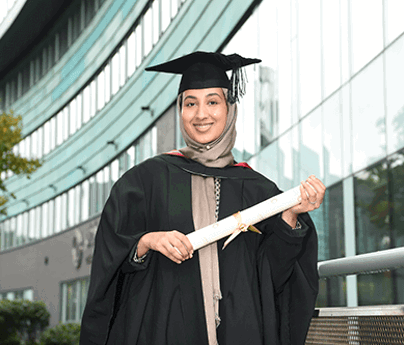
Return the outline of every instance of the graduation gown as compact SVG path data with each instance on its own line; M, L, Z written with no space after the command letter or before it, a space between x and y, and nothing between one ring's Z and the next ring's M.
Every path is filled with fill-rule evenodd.
M197 250L192 258L180 264L176 264L158 252L149 251L144 263L135 263L132 259L140 237L148 232L177 230L187 234L194 231L191 200L191 174L221 177L219 220L280 193L274 183L248 167L209 168L187 158L168 155L160 155L137 165L122 176L113 187L103 210L96 236L90 283L85 311L82 320L80 344L180 345L185 344L208 345L198 254ZM313 223L307 214L301 214L299 220L303 226L301 230L293 230L277 215L256 225L263 235L248 231L239 235L222 251L224 239L218 241L218 252L222 298L219 305L221 322L217 330L218 343L222 345L253 344L303 344L313 311L318 289L317 258L317 237Z

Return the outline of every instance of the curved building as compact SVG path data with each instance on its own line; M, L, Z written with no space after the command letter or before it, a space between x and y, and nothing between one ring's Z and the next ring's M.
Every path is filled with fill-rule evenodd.
M7 188L18 197L8 203L8 216L0 219L1 244L0 259L0 298L44 299L52 315L51 323L80 321L86 297L95 233L99 217L112 185L127 169L149 157L182 146L175 106L179 80L177 76L144 72L144 68L197 50L218 51L263 59L261 64L247 67L247 92L239 107L238 136L234 151L237 161L245 161L276 182L284 190L291 188L311 174L321 177L329 189L323 207L313 213L319 235L319 261L404 245L404 219L401 212L404 201L404 68L404 25L400 15L404 9L401 1L387 0L289 0L213 0L209 1L191 0L7 0L0 13L0 108L23 116L23 140L13 148L18 155L43 159L43 165L29 178L3 173ZM318 306L346 306L404 303L403 269L382 273L334 278L322 281Z

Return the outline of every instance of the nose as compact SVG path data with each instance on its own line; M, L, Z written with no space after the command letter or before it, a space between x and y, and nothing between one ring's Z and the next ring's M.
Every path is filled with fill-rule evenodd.
M201 105L197 107L197 109L195 117L199 119L204 119L208 117L208 111L207 107L203 104L201 104Z

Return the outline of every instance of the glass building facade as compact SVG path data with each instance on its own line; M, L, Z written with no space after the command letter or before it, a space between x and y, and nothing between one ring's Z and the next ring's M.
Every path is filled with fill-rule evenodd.
M286 190L295 186L313 173L324 182L328 189L322 208L311 213L317 228L319 239L319 261L404 246L404 69L404 25L400 13L404 13L404 3L400 0L274 0L252 1L244 10L227 8L219 18L228 23L236 12L241 20L221 28L222 36L218 41L208 40L209 32L205 29L195 31L191 38L202 43L192 48L173 48L174 43L186 44L187 38L174 33L177 27L199 21L203 12L191 1L155 0L146 2L133 18L125 33L92 75L71 92L71 97L41 121L34 122L14 151L22 156L42 158L46 161L73 150L82 150L85 145L80 143L88 128L114 113L114 104L123 104L136 95L128 95L126 90L139 79L144 89L152 77L139 78L145 66L154 61L163 62L162 56L176 57L194 50L215 50L263 59L259 65L245 67L248 80L246 94L239 105L236 142L233 154L237 161L245 161ZM0 256L4 257L23 248L49 242L98 217L114 182L128 169L151 156L182 146L175 103L178 81L160 77L173 91L167 95L154 84L152 99L161 98L160 107L144 106L136 121L148 121L141 132L128 135L124 127L111 133L107 143L108 155L96 161L90 174L86 165L77 163L76 172L60 177L61 183L48 185L53 194L35 199L26 188L21 192L17 186L23 178L6 173L1 176L21 195L26 195L24 208L11 203L9 215L0 219ZM0 108L6 110L20 105L41 78L46 78L59 63L62 56L74 47L92 27L91 20L111 11L119 0L74 1L76 7L63 17L57 27L12 71L0 80ZM317 306L347 306L404 303L404 269L398 269L374 274L330 278L321 282ZM77 321L80 317L88 285L88 271L58 282L60 294L59 321ZM19 290L24 286L16 286L0 293ZM240 8L238 0L232 0L233 8ZM172 54L162 54L169 46ZM121 146L123 138L129 143Z

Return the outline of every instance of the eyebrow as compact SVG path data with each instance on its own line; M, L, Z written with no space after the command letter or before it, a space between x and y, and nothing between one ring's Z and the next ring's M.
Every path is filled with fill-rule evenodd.
M220 95L218 93L214 92L215 93L210 93L205 96L205 97L216 96L220 97ZM189 98L196 99L197 99L197 97L190 95L188 95L188 96L184 98L184 101Z

